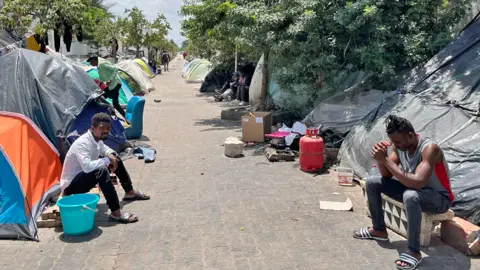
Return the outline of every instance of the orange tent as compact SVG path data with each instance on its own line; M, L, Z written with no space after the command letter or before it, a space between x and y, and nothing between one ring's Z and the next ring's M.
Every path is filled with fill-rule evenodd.
M58 152L42 132L30 119L23 115L9 112L0 112L0 229L0 238L14 238L38 240L36 221L52 197L60 194L59 183L62 167Z

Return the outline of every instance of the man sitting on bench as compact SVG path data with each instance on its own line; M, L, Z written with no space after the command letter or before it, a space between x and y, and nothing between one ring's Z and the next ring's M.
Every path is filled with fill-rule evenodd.
M454 198L450 185L448 166L443 153L439 146L428 138L424 138L417 134L409 120L392 115L386 118L386 130L391 142L382 141L374 145L370 153L372 157L376 160L380 175L369 176L366 182L366 191L368 199L368 205L372 219L373 227L362 228L354 233L354 237L360 239L371 239L381 241L389 241L383 214L381 193L403 203L406 210L408 225L407 231L408 237L408 251L404 253L395 261L397 269L415 269L422 259L420 251L420 236L422 212L437 214L447 212ZM390 156L386 153L391 146L392 150Z

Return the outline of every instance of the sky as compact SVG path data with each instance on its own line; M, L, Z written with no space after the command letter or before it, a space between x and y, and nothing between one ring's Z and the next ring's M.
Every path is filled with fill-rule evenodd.
M125 9L130 8L136 6L143 11L146 16L148 20L152 21L156 18L158 13L163 13L166 17L171 26L172 29L168 35L168 39L172 39L176 42L178 46L181 46L182 41L186 39L181 35L181 23L182 17L178 15L178 11L179 11L182 4L182 0L150 0L146 1L134 0L109 0L104 3L115 5L111 9L112 13L119 16L123 16Z

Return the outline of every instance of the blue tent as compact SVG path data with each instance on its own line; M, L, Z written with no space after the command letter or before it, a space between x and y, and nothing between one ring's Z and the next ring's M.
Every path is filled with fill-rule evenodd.
M91 126L91 118L97 113L103 112L109 114L108 107L102 105L95 102L90 102L84 109L77 117L72 127L71 132L67 138L68 142L71 144L81 135L88 131ZM124 132L125 130L120 120L112 117L111 120L111 128L109 138L103 142L115 151L120 152L125 148L127 141Z

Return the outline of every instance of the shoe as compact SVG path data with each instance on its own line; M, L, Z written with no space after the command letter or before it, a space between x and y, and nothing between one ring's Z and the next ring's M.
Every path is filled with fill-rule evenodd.
M246 102L243 102L243 101L239 103L239 106L246 106L250 103Z
M238 100L233 100L235 101L231 101L230 104L231 105L237 105L241 102Z

